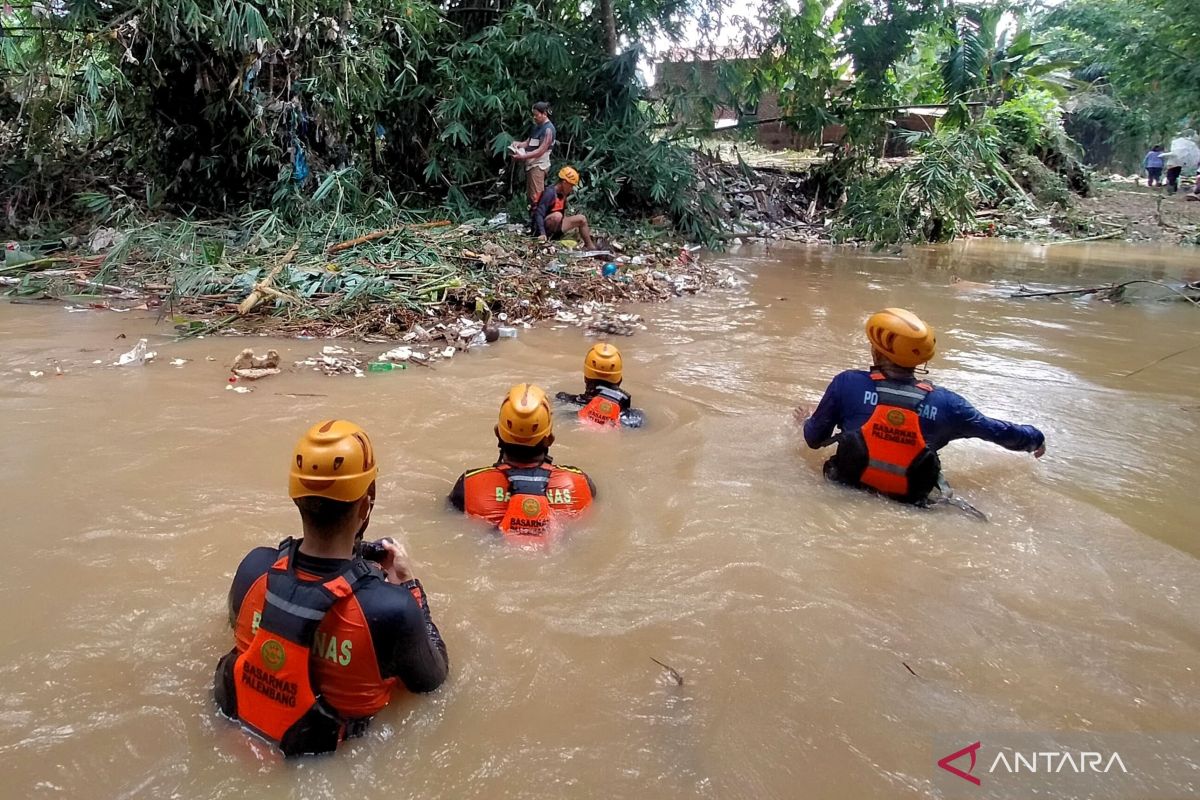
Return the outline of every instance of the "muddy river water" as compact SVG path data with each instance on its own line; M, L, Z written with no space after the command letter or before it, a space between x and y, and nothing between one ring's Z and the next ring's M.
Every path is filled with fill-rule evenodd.
M1015 285L1085 285L1127 277L1200 278L1200 257L1190 251L1081 246L1050 248L972 244L892 255L830 249L742 249L713 259L739 271L743 285L644 309L649 329L622 341L628 387L651 421L645 430L608 435L579 430L561 417L557 460L588 470L600 488L597 507L548 552L515 551L447 508L443 499L460 471L493 460L495 412L507 386L521 379L574 391L587 341L576 328L531 330L438 367L349 378L295 371L261 382L249 396L225 391L226 364L246 341L217 337L177 344L143 312L67 314L58 306L0 305L0 474L5 522L0 570L0 796L15 798L802 798L944 797L936 737L947 732L967 743L990 730L1200 735L1200 449L1200 349L1123 378L1124 374L1200 341L1200 311L1187 305L1007 299ZM213 712L212 665L230 645L224 602L234 567L247 549L299 532L284 478L292 443L311 422L338 415L370 430L380 459L380 501L371 532L403 537L413 553L450 651L451 678L434 696L402 696L335 757L284 764ZM819 474L824 455L806 450L788 412L798 402L813 402L838 370L866 364L861 322L871 309L910 306L937 327L941 349L932 376L992 415L1041 426L1049 441L1043 461L968 440L942 451L949 481L992 519L985 525L951 509L917 511L827 484ZM141 334L158 344L159 360L145 368L102 368ZM1196 796L1198 782L1143 775L1145 797ZM254 340L296 360L319 351L322 342ZM686 682L676 687L650 657L675 666ZM971 797L1019 797L985 782ZM67 375L31 377L58 358Z

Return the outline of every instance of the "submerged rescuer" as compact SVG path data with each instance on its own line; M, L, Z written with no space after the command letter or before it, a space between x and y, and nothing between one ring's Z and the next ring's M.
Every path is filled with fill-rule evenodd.
M558 183L545 188L532 210L532 233L544 242L548 237L558 238L578 228L585 250L595 250L587 217L581 214L566 215L566 202L581 179L579 174L573 167L565 166L558 173Z
M300 512L304 538L284 540L277 548L260 547L251 551L238 567L228 598L236 645L217 665L214 691L222 712L278 745L286 756L333 751L344 738L363 734L371 717L387 705L398 682L414 693L438 689L448 673L446 651L420 582L413 578L407 554L391 540L362 544L375 500L377 467L368 434L350 421L331 420L312 427L294 447L288 490Z
M585 355L583 369L585 385L585 393L574 395L561 391L555 396L558 401L579 407L578 417L582 420L606 426L641 427L644 423L644 413L639 409L631 408L631 395L621 388L623 377L623 365L621 353L614 345L607 343L597 343Z
M873 358L871 371L851 370L836 375L815 410L796 409L796 417L804 422L804 437L809 447L817 449L836 442L836 454L824 464L825 476L846 484L871 489L902 502L924 504L939 485L940 463L937 451L954 439L979 438L1010 450L1031 452L1039 459L1045 452L1045 437L1037 428L988 418L955 392L916 379L914 370L934 357L936 342L934 331L915 315L903 309L889 308L872 315L865 324Z
M543 390L533 384L519 384L511 389L501 405L495 432L500 450L499 460L493 466L469 471L458 478L449 497L451 503L466 514L486 519L507 535L536 536L548 533L557 517L579 513L591 504L596 494L595 486L587 475L573 467L555 465L548 452L554 442L551 408Z

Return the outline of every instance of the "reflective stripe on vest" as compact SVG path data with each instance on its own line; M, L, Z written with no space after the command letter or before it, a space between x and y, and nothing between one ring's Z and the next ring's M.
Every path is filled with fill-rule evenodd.
M601 386L597 388L595 396L578 412L579 419L605 426L619 426L622 404L629 401L630 395L619 389Z
M872 371L871 376L876 383L877 402L875 410L860 430L867 450L868 464L859 480L864 485L891 496L904 497L909 493L909 469L919 456L928 449L920 427L920 407L934 387L927 383L907 384L887 380L882 373Z
M296 576L294 565L299 542L289 538L281 545L279 557L268 572L264 607L254 638L233 664L233 685L237 718L247 727L279 746L286 755L332 751L345 735L345 723L322 698L312 681L310 662L316 631L330 609L339 601L352 595L360 581L371 572L362 559L355 559L343 573L325 582L302 581Z
M548 533L553 517L547 493L553 469L542 467L525 468L509 467L503 470L509 483L510 495L504 517L498 527L507 536L543 536Z

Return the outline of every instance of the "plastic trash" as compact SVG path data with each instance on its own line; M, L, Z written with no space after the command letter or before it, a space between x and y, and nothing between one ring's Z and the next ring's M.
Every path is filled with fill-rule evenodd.
M605 277L611 277L617 274L618 268L616 264L612 262L607 262L602 269L602 275Z
M179 358L175 358L170 362L172 366L180 367L187 363L188 359Z
M407 369L407 364L403 363L394 363L385 361L369 362L367 371L371 373L380 373Z
M226 384L225 388L227 392L228 391L232 391L236 393L243 394L249 393L253 391L251 388L243 386L237 386Z
M444 349L440 353L443 358L452 358L456 354L457 350L455 347L448 347Z
M377 362L407 362L412 356L412 348L401 346L385 352L379 356Z
M501 326L496 329L499 337L500 338L517 338L518 333L517 328L505 326Z
M500 213L488 220L488 225L492 227L497 227L505 225L508 223L508 216L506 212L500 212Z
M133 348L119 357L118 361L114 363L115 366L140 365L155 358L157 354L155 351L148 351L148 340L142 337Z

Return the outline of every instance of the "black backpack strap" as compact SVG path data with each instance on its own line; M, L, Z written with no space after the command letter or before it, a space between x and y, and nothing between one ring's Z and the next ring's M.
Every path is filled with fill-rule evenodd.
M912 384L889 380L879 381L875 388L881 405L893 406L916 412L932 390L932 386L925 383L918 383Z
M623 410L627 410L631 404L631 395L618 387L598 386L596 390L595 394L608 400L618 403Z
M520 468L514 467L504 471L509 482L510 493L514 495L519 494L541 496L546 496L552 471L544 467Z
M358 583L371 574L371 568L361 559L355 558L344 571L336 577L321 583L300 580L295 574L295 549L299 544L292 542L287 568L273 568L268 572L265 599L260 626L275 634L307 647L312 645L316 630L330 609L339 599L353 593Z

